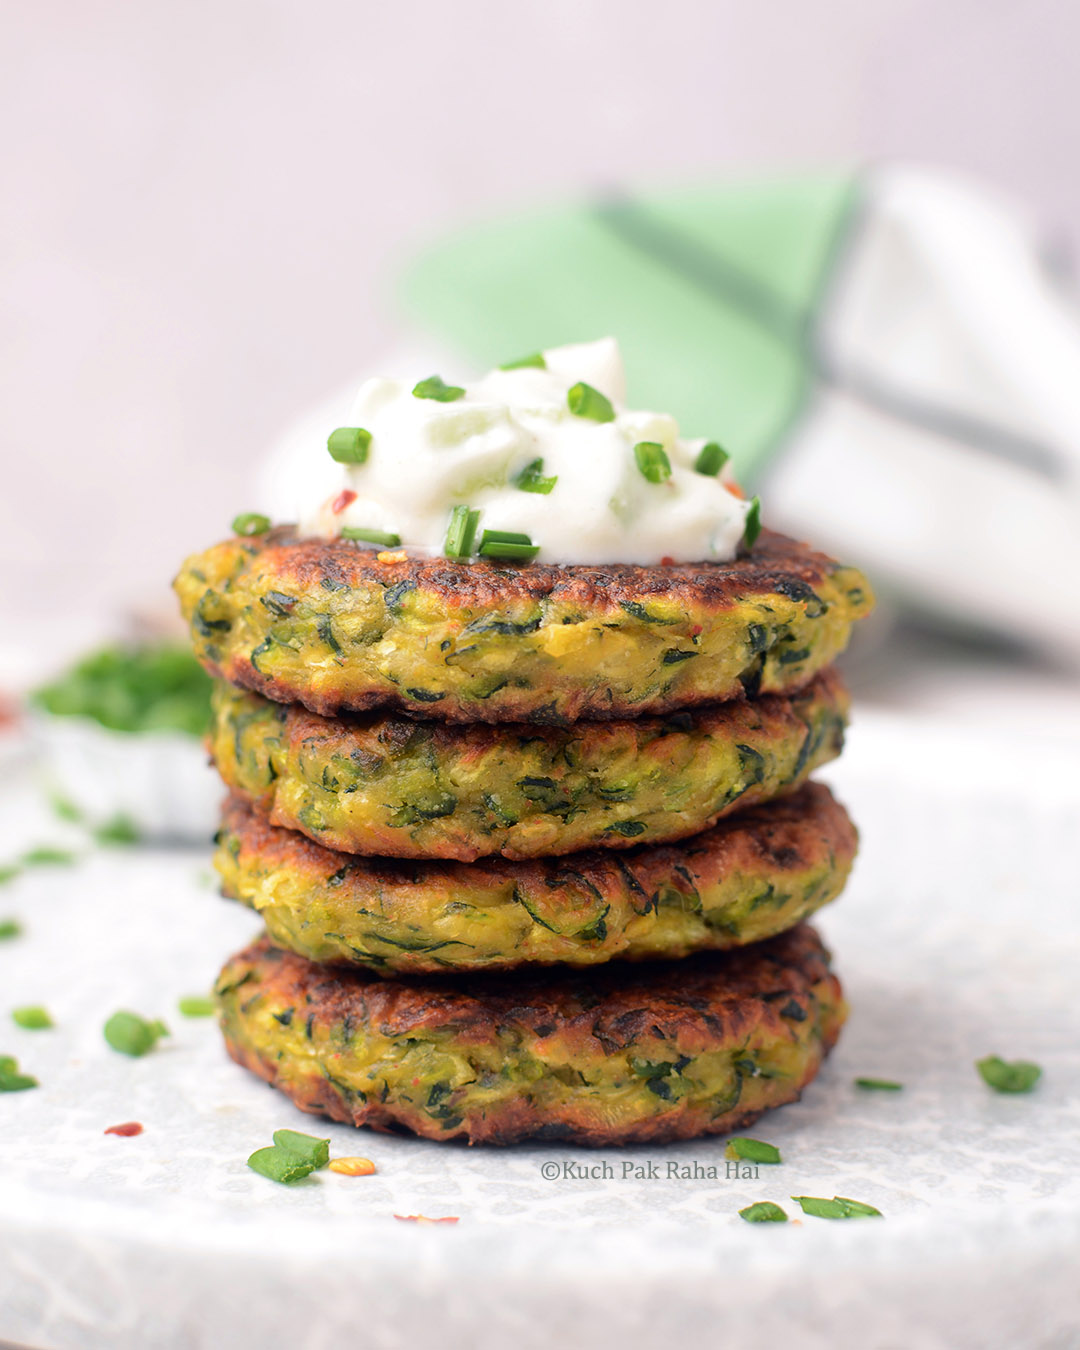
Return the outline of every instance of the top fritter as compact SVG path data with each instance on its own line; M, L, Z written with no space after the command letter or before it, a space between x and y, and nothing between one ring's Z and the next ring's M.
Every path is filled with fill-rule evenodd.
M804 686L845 647L852 622L868 612L873 600L862 575L779 535L761 532L759 501L745 501L719 443L685 438L668 414L628 409L619 348L609 339L534 354L460 387L433 376L415 383L376 378L361 386L347 427L336 428L302 467L288 493L298 525L273 529L263 515L237 517L235 538L187 561L176 584L199 658L215 674L281 701L298 701L321 715L383 707L444 721L553 723L625 717Z
M281 701L298 701L320 714L385 707L450 721L564 722L662 712L712 701L801 688L846 646L852 623L871 609L871 593L863 575L780 535L765 530L746 556L727 562L644 567L465 562L374 553L346 540L302 539L283 526L254 538L233 538L187 560L175 583L198 657L212 673Z

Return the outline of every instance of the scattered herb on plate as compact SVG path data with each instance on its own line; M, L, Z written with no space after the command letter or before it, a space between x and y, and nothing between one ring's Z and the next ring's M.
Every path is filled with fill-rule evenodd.
M731 1160L743 1160L755 1163L778 1164L782 1162L780 1151L774 1145L748 1137L732 1137L728 1142L725 1152L725 1157Z
M93 833L96 841L101 844L125 846L137 844L139 840L139 833L137 827L129 817L121 814L115 816L95 829Z
M19 1071L17 1060L13 1057L0 1054L0 1092L16 1092L35 1088L39 1086L38 1080L32 1076L24 1074Z
M835 1196L831 1199L807 1196L791 1196L792 1200L798 1203L805 1214L828 1219L845 1219L876 1216L881 1218L881 1211L870 1205L843 1197Z
M329 1164L329 1140L286 1129L274 1132L272 1146L262 1148L251 1154L247 1161L248 1167L262 1175L279 1183L290 1184Z
M751 1223L774 1222L788 1222L788 1217L785 1211L777 1204L767 1201L759 1201L738 1211L740 1217Z
M153 1049L159 1039L170 1034L164 1023L159 1020L148 1020L133 1012L122 1010L113 1014L104 1025L104 1038L115 1051L134 1057L141 1057Z
M76 860L76 854L71 850L53 846L37 846L23 854L20 861L25 866L72 866Z
M1028 1093L1034 1088L1042 1073L1041 1067L1033 1062L1022 1060L1006 1061L995 1055L991 1055L976 1061L976 1068L986 1084L999 1093Z

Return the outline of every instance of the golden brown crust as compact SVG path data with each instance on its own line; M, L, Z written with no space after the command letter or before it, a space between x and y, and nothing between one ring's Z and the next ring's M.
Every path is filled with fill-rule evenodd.
M359 858L323 848L292 831L276 827L241 798L231 797L225 808L215 862L227 894L259 910L275 943L318 962L370 965L384 975L419 974L452 970L492 970L558 963L592 967L616 958L639 960L682 957L692 952L742 945L769 937L803 920L839 895L854 859L857 834L848 816L823 785L811 783L795 794L740 814L680 845L641 845L617 856L596 850L559 858L510 863L494 858L470 863Z
M765 530L747 556L725 563L684 563L658 567L524 564L409 557L394 562L346 540L298 539L291 527L280 527L256 539L231 539L187 560L175 583L199 659L210 672L281 702L300 702L322 715L392 706L414 716L459 722L532 722L564 725L580 719L626 718L766 692L799 690L844 649L852 623L869 612L873 600L863 575L785 537Z
M563 1138L590 1144L640 1142L726 1132L773 1106L795 1099L839 1034L845 1011L839 985L829 968L829 955L812 929L804 924L774 939L730 952L647 966L608 966L598 971L388 981L363 973L323 968L261 941L229 961L219 981L227 1044L235 1059L284 1091L303 1109L378 1129L404 1129L437 1139L464 1137L473 1142L507 1143L526 1138ZM473 1065L463 1085L430 1081L406 1067L403 1078L394 1076L414 1049L423 1067L438 1059ZM448 1119L442 1100L454 1103ZM360 1092L359 1080L377 1089ZM371 1044L379 1046L371 1069Z
M780 593L796 599L806 590L817 591L836 568L835 560L807 545L767 529L762 531L751 553L729 562L674 563L659 567L619 564L594 565L493 562L481 559L465 564L446 559L407 557L403 561L380 562L376 553L343 540L299 539L291 526L281 526L265 535L257 556L260 568L303 591L328 581L352 589L369 583L391 588L403 586L438 595L448 609L483 610L554 599L590 613L618 615L624 606L662 597L676 599L683 607L721 613L752 593Z
M710 827L717 819L796 789L812 771L835 757L841 750L850 698L836 671L829 668L801 692L721 704L664 718L647 717L558 728L511 724L465 726L382 714L325 718L298 705L284 706L226 686L216 689L209 745L219 771L230 788L257 804L274 823L303 833L329 848L362 855L470 860L491 854L520 859L683 839Z

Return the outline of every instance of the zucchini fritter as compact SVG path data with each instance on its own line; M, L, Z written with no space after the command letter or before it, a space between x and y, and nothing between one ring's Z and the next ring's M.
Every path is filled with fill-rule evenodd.
M216 689L209 745L222 777L231 788L253 801L273 820L343 852L396 857L473 859L493 853L516 859L564 854L592 847L615 848L684 838L712 825L719 818L797 787L812 770L840 753L849 700L840 678L829 669L801 692L722 704L679 714L559 728L518 724L459 726L383 714L326 719L297 705L284 706L220 683Z
M823 785L810 784L794 795L749 810L678 846L644 846L618 855L597 851L517 864L488 859L473 864L356 858L327 850L294 832L274 827L238 797L226 805L215 861L226 894L258 910L274 943L317 962L364 964L388 975L507 968L533 963L591 966L619 957L631 959L678 958L699 950L727 948L761 940L792 926L841 893L856 853L856 834L847 814Z
M236 1060L287 1094L303 1110L383 1131L407 1131L431 1139L507 1144L533 1138L602 1145L682 1139L740 1129L768 1109L797 1099L839 1034L847 1010L825 949L813 929L803 925L761 944L654 966L611 965L591 971L388 980L366 973L328 969L261 941L228 961L216 985L228 1050Z
M675 564L661 567L518 564L410 558L381 562L377 553L344 540L298 539L290 526L253 538L233 538L187 560L175 583L197 656L211 673L282 702L297 701L322 714L387 707L448 721L569 723L580 718L621 718L803 687L846 646L852 623L869 612L873 598L863 575L783 536L764 530L749 555L728 563Z

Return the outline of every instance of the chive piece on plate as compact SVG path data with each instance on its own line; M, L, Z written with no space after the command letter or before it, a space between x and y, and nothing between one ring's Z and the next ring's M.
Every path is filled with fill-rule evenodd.
M271 528L271 520L264 514L252 512L238 514L233 520L231 527L234 533L239 536L249 537L265 533Z
M458 560L468 558L474 551L475 536L481 513L479 509L472 509L462 504L452 508L444 547L444 551L447 557Z
M350 526L342 526L340 533L342 538L349 540L367 542L389 548L397 547L401 542L400 536L395 533Z
M694 463L694 471L705 476L716 476L728 461L730 456L716 441L710 441L703 446Z
M0 1055L0 1092L15 1092L35 1088L39 1086L38 1080L32 1076L20 1073L16 1059L12 1056Z
M787 1222L787 1214L782 1208L773 1202L761 1201L752 1204L738 1211L740 1217L751 1223L774 1222Z
M116 1051L134 1057L140 1057L150 1051L161 1037L169 1035L167 1027L159 1020L148 1021L137 1014L127 1011L118 1011L109 1018L104 1027L104 1036L108 1044Z
M519 533L485 529L478 552L480 556L489 558L527 560L534 558L540 550L539 545L534 544L528 535Z
M20 866L13 864L8 864L4 865L0 865L0 885L8 883L15 879L21 872Z
M728 1142L724 1156L732 1160L743 1160L756 1163L777 1164L782 1162L781 1154L775 1146L766 1142L746 1137L732 1137Z
M315 1170L314 1165L300 1156L282 1148L274 1146L262 1148L252 1153L246 1163L251 1169L276 1182L289 1184L307 1177Z
M510 371L525 368L547 369L546 360L542 353L537 352L500 365L499 370Z
M457 401L465 396L465 389L459 386L447 385L439 375L434 375L417 383L412 390L414 397L446 403Z
M578 416L602 423L615 421L615 412L611 401L599 391L586 383L578 382L568 392L567 401L570 411Z
M55 1024L49 1013L44 1007L35 1005L17 1008L12 1011L12 1019L17 1026L29 1030L39 1030L53 1028Z
M1032 1062L1023 1060L1006 1061L997 1056L992 1055L976 1061L976 1068L986 1084L999 1093L1023 1093L1031 1091L1041 1076L1042 1070L1040 1066Z
M64 822L76 824L82 822L83 814L79 807L69 799L60 794L53 794L50 799L50 804L55 815Z
M200 1018L213 1016L216 1011L216 1003L213 997L207 996L185 996L178 999L178 1009L183 1016L190 1018Z
M557 476L543 476L543 458L537 458L528 464L513 481L514 485L520 490L536 494L547 495L551 492L558 480Z
M4 919L0 921L0 940L12 939L21 935L23 930L19 922L14 919Z
M330 1140L287 1129L282 1129L275 1132L273 1136L274 1145L302 1159L316 1169L324 1167L329 1164L329 1154Z
M120 814L113 817L94 831L94 837L97 842L104 845L135 845L139 840L138 828L129 817Z
M634 447L634 455L637 466L642 475L650 482L657 484L667 481L671 476L671 466L670 461L662 445L654 442L639 442Z
M898 1081L872 1077L855 1077L854 1082L855 1086L861 1089L868 1090L888 1091L890 1092L903 1090L904 1085Z
M39 846L28 851L22 856L21 861L24 866L72 865L76 859L73 852L69 850L51 846Z
M847 1219L861 1217L881 1216L881 1212L874 1207L864 1203L836 1196L831 1199L807 1196L791 1196L793 1200L798 1203L805 1214L828 1219Z
M340 463L349 464L364 464L368 458L371 439L371 433L362 427L340 427L331 432L327 441L327 448L331 458Z

